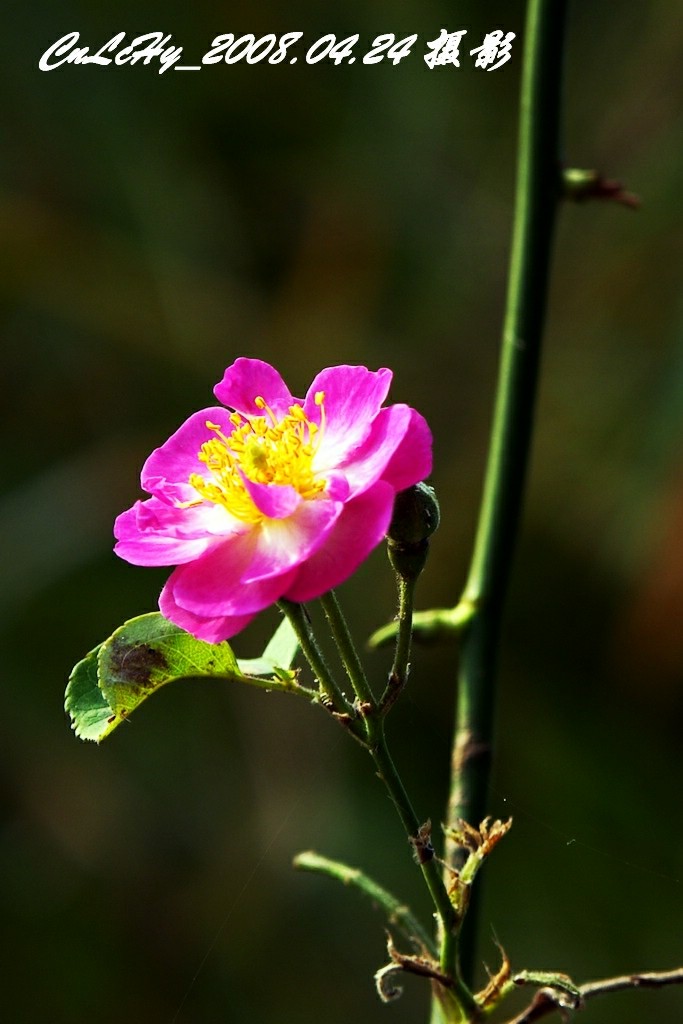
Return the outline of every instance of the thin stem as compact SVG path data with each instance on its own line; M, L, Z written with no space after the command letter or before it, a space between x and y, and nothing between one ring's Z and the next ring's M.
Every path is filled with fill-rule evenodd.
M586 983L580 987L581 996L584 1001L599 995L610 994L614 992L636 988L658 988L673 985L683 984L683 967L666 972L649 972L617 977Z
M336 598L331 593L320 599L342 659L358 697L358 709L351 708L336 684L324 660L308 619L302 606L285 600L279 602L280 607L289 618L300 642L302 650L319 682L321 689L338 716L344 720L372 757L379 778L383 782L403 824L439 918L441 934L448 937L442 948L449 951L446 961L450 965L457 961L450 951L457 942L457 917L431 846L428 827L418 819L388 749L381 717ZM454 980L452 995L466 1010L475 1009L473 997L457 976L452 974ZM360 733L359 723L363 723L364 735ZM354 711L361 716L353 717Z
M496 661L503 607L517 531L530 446L540 349L545 311L553 229L561 182L558 155L558 116L566 0L528 0L521 92L518 166L512 248L499 375L487 469L472 562L462 600L470 611L462 628L456 725L448 822L463 818L476 826L486 815L493 729ZM465 978L471 978L473 950L471 923L468 919L469 935L462 953ZM457 867L460 854L453 843L447 843L446 860Z
M356 888L384 911L390 924L396 927L408 941L419 944L424 951L432 955L436 952L433 941L420 922L409 909L391 894L363 872L340 862L325 857L311 851L306 851L298 854L294 859L294 866L299 869L326 875L348 885Z
M320 602L329 625L343 664L359 703L366 713L375 708L376 702L362 664L358 655L341 608L334 591L330 590L320 597Z
M382 722L377 713L376 705L368 701L364 706L365 737L361 738L356 734L373 758L379 777L383 782L406 830L408 838L414 841L421 832L421 824L415 812L388 750ZM336 707L348 705L332 677L321 653L303 608L299 605L282 599L279 604L292 623L305 655L318 679L321 687ZM431 851L418 860L433 902L445 929L452 931L456 922L455 914L444 883ZM369 688L336 599L325 603L336 627L333 631L338 644L340 636L344 641L342 657L350 675L352 668L356 685L365 686L371 699Z
M407 682L409 671L409 663L411 647L415 588L417 579L407 578L397 574L397 579L399 602L396 641L393 663L387 684L380 702L381 714L386 714L396 701Z
M440 922L440 933L443 937L441 964L445 974L453 978L453 995L461 1006L468 1010L476 1008L469 990L451 969L457 962L456 953L458 920L430 842L428 828L417 817L389 751L385 736L383 717L377 705L334 592L330 590L320 600L341 658L358 699L358 706L365 728L365 746L374 762L378 776L385 786L402 822L420 868ZM404 614L409 612L412 600L407 593L404 598Z
M655 988L683 984L683 967L667 972L649 972L616 977L588 983L578 987L578 992L582 1003L597 996L624 990L639 988ZM507 1024L530 1024L556 1011L562 1012L565 1008L562 1001L562 995L550 988L543 988L538 991L530 1005L521 1013L508 1021Z
M325 660L314 635L306 612L303 605L282 599L277 604L291 623L303 652L318 682L324 703L339 715L352 717L352 709L336 682Z
M315 689L301 685L293 678L280 679L275 676L266 677L253 675L240 671L239 680L251 686L270 692L278 692L294 694L303 696L310 702L314 702L319 696Z
M373 726L374 742L368 748L376 767L379 778L383 781L401 819L409 839L413 846L414 852L437 913L440 926L439 930L442 937L440 964L442 972L453 980L453 992L460 1006L468 1013L475 1013L476 1007L472 994L453 968L457 961L458 920L432 849L426 822L420 824L389 752L384 734L383 721L372 717L368 724Z

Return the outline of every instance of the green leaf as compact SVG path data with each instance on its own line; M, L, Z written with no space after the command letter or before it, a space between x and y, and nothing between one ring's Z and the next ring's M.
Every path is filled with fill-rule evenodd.
M233 651L227 643L213 645L198 640L166 620L158 613L150 613L131 620L115 631L112 636L78 663L72 672L66 692L65 706L78 737L99 742L107 736L146 699L163 685L182 678L213 677L242 680Z
M248 676L270 676L274 675L283 680L294 677L294 673L290 671L299 648L298 639L289 619L284 618L273 635L260 658L250 659L238 659L239 670Z
M240 674L233 651L226 642L214 645L196 639L164 618L158 613L150 613L131 620L118 629L100 648L98 656L98 682L103 695L115 714L123 720L145 699L160 687L174 680L185 678L216 676L238 679Z
M296 683L296 673L289 670L299 645L288 620L284 620L267 646L262 658L238 662L228 643L211 644L198 640L155 612L129 620L76 665L70 677L66 692L65 705L77 737L99 743L124 721L148 697L162 686L175 680L202 677L244 682L266 689L307 692Z
M65 695L65 709L71 718L73 728L79 738L98 742L112 731L117 723L112 715L112 710L98 686L97 669L97 658L100 647L97 647L75 666L70 676Z

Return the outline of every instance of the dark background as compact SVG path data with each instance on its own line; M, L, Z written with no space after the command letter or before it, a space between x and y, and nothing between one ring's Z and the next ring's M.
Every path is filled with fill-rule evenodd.
M478 504L492 399L511 224L523 9L522 3L346 3L342 14L300 0L286 6L265 2L247 14L230 4L10 4L3 23L2 322L2 667L0 897L3 928L2 1017L18 1024L316 1022L426 1021L426 986L409 979L403 1001L388 1009L377 1002L371 974L385 962L383 920L354 893L290 870L291 856L308 847L364 867L427 916L429 912L402 831L367 759L323 714L285 699L202 682L167 688L100 748L77 741L61 711L70 666L125 619L154 608L166 571L130 567L111 554L113 518L136 499L140 464L191 412L213 402L211 388L238 354L271 360L299 393L327 363L358 362L395 370L392 398L422 409L435 433L435 471L444 516L418 596L421 607L454 603L464 580ZM638 214L609 203L565 207L559 223L533 466L505 627L492 814L515 816L515 826L488 867L480 958L496 965L493 929L518 968L561 969L578 979L681 964L683 641L683 374L681 238L683 20L675 3L572 4L566 68L566 160L623 179L644 201ZM307 46L321 35L360 33L365 48L379 32L420 33L411 55L398 65L214 65L197 73L70 65L45 74L36 65L46 47L73 29L93 51L122 29L129 37L161 28L195 62L219 33L304 31ZM409 691L390 719L391 746L421 815L440 822L445 801L455 650L416 651ZM360 637L394 613L392 581L381 549L339 593ZM581 1020L609 1024L680 1019L683 993L624 994L591 1006ZM497 26L517 33L510 62L494 73L474 70L467 51ZM429 71L421 57L442 27L467 30L460 67ZM278 619L269 611L234 645L240 656L255 655ZM380 687L389 655L367 657Z

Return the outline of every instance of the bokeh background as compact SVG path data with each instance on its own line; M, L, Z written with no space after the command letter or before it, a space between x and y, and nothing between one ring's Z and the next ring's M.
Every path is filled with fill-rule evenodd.
M0 881L3 1019L21 1024L139 1021L148 1024L425 1021L426 987L409 978L403 1000L388 1008L376 1001L371 974L385 962L383 920L354 893L291 871L291 856L308 847L362 866L425 914L429 912L401 829L365 755L322 714L284 699L202 682L167 688L99 749L75 739L61 709L70 666L125 619L154 607L166 572L130 567L111 554L111 521L135 499L141 462L188 414L212 401L211 388L238 354L267 358L300 393L318 369L335 361L393 367L393 398L423 410L435 432L435 483L444 516L418 596L421 607L454 603L465 576L479 497L494 383L511 223L523 3L349 2L340 10L295 0L284 9L268 0L248 11L232 3L71 3L9 3L3 24L2 313L2 661ZM560 968L578 979L680 965L682 942L683 511L682 102L683 21L674 3L572 4L567 52L565 129L567 161L623 179L644 201L638 214L611 204L565 207L559 223L532 473L506 620L492 814L514 814L515 826L487 869L480 958L495 965L494 930L518 968ZM49 44L75 28L93 51L116 33L170 32L193 63L219 33L305 31L305 37L420 33L412 54L399 65L218 65L183 74L142 67L69 66L43 74L36 63ZM455 649L416 651L410 688L391 718L391 744L420 814L440 822L445 800ZM467 28L470 47L498 26L517 33L511 62L492 74L463 65L430 72L421 57L441 29ZM395 594L382 550L339 593L361 637L393 616ZM624 994L587 1008L582 1020L609 1024L681 1019L683 992ZM271 611L235 643L239 656L255 655L278 620ZM367 661L379 687L389 664L384 651Z

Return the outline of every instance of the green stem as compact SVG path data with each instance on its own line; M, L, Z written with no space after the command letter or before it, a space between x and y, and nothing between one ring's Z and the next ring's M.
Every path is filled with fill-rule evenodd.
M346 718L353 719L353 710L338 686L326 662L315 637L306 612L302 605L282 598L277 604L291 623L303 652L319 684L322 702L333 711Z
M427 954L435 955L435 950L433 940L412 912L394 896L361 871L342 863L325 857L311 851L299 853L294 859L294 866L299 869L326 875L348 885L355 887L375 904L383 909L390 924L396 927L409 942L418 943Z
M381 713L385 715L393 705L403 689L408 679L412 634L412 628L414 605L414 595L417 578L408 578L397 574L397 580L399 603L396 642L393 663L388 682L380 702Z
M364 711L362 718L365 724L366 737L359 737L373 759L379 776L384 783L400 817L409 838L413 839L418 836L421 826L388 750L382 722L378 715L376 706L337 601L322 597L327 617L334 622L333 632L345 665L356 686L361 689ZM279 604L292 623L304 653L324 692L334 704L335 708L349 707L331 675L322 655L302 606L282 599ZM432 855L420 863L423 875L444 928L451 932L455 924L455 915L443 880L434 860Z
M389 751L385 735L383 717L372 692L335 594L331 591L319 598L341 658L358 700L358 709L365 728L365 737L362 741L374 762L378 777L384 784L402 822L408 838L413 844L414 852L440 922L441 946L441 965L444 972L454 979L454 986L448 996L467 1011L475 1009L472 995L452 967L457 964L456 948L457 944L458 920L430 842L422 842L423 826L416 814ZM402 598L404 621L404 629L412 604L411 591L405 591ZM404 638L399 659L408 658ZM402 660L398 669L402 671Z
M430 844L422 844L415 841L424 833L424 825L417 817L389 752L384 734L383 721L372 717L367 724L372 727L373 740L368 748L376 767L379 778L384 783L400 817L408 837L412 841L415 854L438 916L441 939L440 965L442 972L452 978L454 983L452 993L460 1007L467 1013L474 1013L476 1007L470 990L462 981L456 969L457 963L458 919Z
M452 965L457 960L449 952L457 941L457 917L427 834L425 842L419 841L425 830L414 810L391 756L386 741L383 722L335 595L331 592L320 599L342 660L358 698L358 709L351 709L334 681L321 653L307 617L301 606L285 600L278 602L291 621L305 656L319 681L321 689L335 709L345 706L339 715L345 719L355 710L359 717L351 718L354 734L368 751L373 760L379 778L383 782L404 826L408 839L412 841L415 854L440 922L440 933L447 938L442 945L449 953L445 962ZM474 1007L473 997L457 976L453 975L455 983L450 996L467 1009ZM365 735L360 735L358 724L362 721Z
M376 703L362 664L358 655L342 611L334 591L330 590L320 597L320 602L329 625L341 659L364 715L375 709Z
M375 764L378 776L385 786L402 822L409 839L414 841L420 833L422 825L415 812L387 746L383 722L335 594L332 590L320 599L343 663L358 698L367 738L366 746ZM449 935L449 941L455 941L456 916L431 848L421 856L416 845L416 855L425 881L441 923L443 933Z
M546 304L552 237L561 181L558 153L558 118L566 0L528 0L521 92L518 166L512 248L499 375L487 469L472 562L462 600L471 611L462 628L456 721L448 822L463 818L475 825L486 816L493 730L496 660L502 615L521 507L531 439L539 357ZM473 952L470 909L463 959L464 976L471 980ZM458 849L447 842L446 859L453 867L459 864Z

